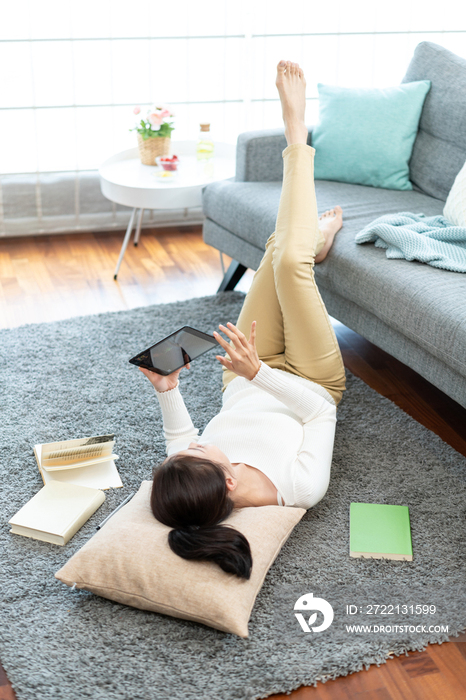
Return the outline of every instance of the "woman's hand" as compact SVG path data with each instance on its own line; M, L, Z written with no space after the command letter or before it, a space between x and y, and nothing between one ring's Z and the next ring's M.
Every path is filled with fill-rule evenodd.
M222 365L236 374L249 380L253 379L256 375L260 368L260 362L255 345L256 329L256 322L252 321L250 340L231 323L227 324L228 328L222 325L219 325L220 330L232 341L233 345L229 344L221 337L219 333L214 332L214 336L218 342L228 354L231 359L230 361L224 357L217 355L216 358Z
M158 393L162 393L170 390L176 387L180 373L183 368L177 370L168 376L164 376L148 370L142 367L139 367L140 371L147 377ZM186 366L187 370L191 368L189 362Z

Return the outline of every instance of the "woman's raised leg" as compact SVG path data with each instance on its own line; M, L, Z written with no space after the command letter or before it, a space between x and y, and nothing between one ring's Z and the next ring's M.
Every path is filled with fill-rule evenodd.
M280 62L277 73L277 84L282 104L288 147L284 151L284 177L275 233L269 239L263 260L256 274L237 323L238 328L248 336L253 319L257 322L257 346L259 357L269 365L315 381L326 388L338 404L345 388L345 372L337 340L314 278L315 256L321 252L325 256L329 249L328 242L342 226L341 209L336 207L333 216L321 217L318 221L313 175L314 149L307 145L307 129L304 121L305 99L305 84L303 72L296 64ZM225 386L236 375L226 371L223 378Z
M314 183L314 161L315 149L307 145L307 131L304 120L305 102L305 82L303 73L299 66L288 62L279 64L277 74L277 86L281 99L288 147L283 151L284 167L283 184L276 227L272 260L276 291L283 318L287 370L323 385L338 404L345 389L345 371L338 343L326 309L315 281L314 268L317 244L319 240L319 224Z

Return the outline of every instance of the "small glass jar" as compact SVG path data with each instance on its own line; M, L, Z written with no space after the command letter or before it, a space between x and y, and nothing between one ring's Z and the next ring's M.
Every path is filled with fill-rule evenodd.
M200 123L200 132L196 148L196 156L198 161L203 161L212 159L214 155L214 143L211 136L209 123Z

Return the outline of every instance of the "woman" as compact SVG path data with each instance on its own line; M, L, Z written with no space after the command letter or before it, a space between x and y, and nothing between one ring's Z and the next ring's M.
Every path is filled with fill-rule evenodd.
M246 538L233 528L221 524L234 508L248 506L282 505L310 508L322 499L328 487L336 421L336 408L345 389L345 372L337 340L314 279L314 263L324 259L342 222L341 207L327 212L318 220L313 177L314 149L306 144L308 133L304 122L305 102L305 82L303 72L297 64L281 61L278 66L276 83L281 99L287 145L283 152L284 166L283 184L275 232L269 238L263 260L255 275L236 325L218 326L230 342L215 331L215 338L228 355L215 358L223 365L223 409L209 423L200 437L192 423L178 388L179 370L166 378L142 369L155 388L162 410L168 457L154 473L151 504L155 518L170 527L169 544L173 551L184 558L214 560L224 571L249 579L252 563L250 549Z

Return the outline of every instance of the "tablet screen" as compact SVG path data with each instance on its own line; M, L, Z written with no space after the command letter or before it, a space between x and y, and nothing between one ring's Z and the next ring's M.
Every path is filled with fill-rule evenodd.
M218 343L213 337L209 335L188 327L184 327L130 360L131 363L153 370L164 375L170 374L176 370L190 362L214 347L218 347Z

